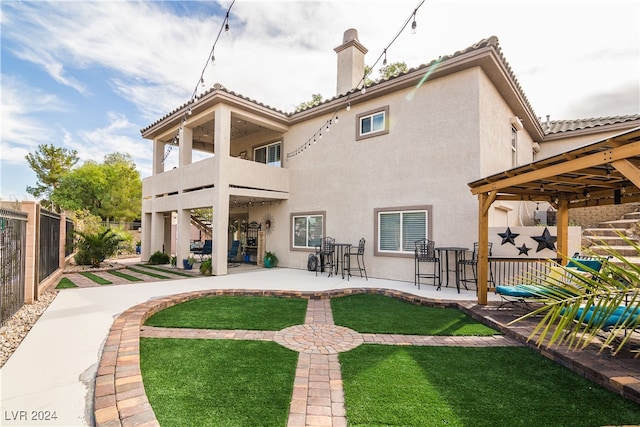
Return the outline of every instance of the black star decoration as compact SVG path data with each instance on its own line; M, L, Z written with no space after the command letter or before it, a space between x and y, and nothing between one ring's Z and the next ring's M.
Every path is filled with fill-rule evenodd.
M510 243L514 245L515 247L515 243L514 239L520 234L512 233L509 227L507 227L506 231L503 233L498 233L498 234L502 239L502 245L506 243Z
M543 233L541 236L531 236L531 238L538 242L538 247L536 251L537 252L545 249L549 249L554 251L556 250L555 245L556 240L557 242L557 236L551 236L546 226Z
M519 255L523 254L527 256L528 256L528 251L532 249L527 247L526 248L526 244L523 244L522 246L518 248L519 252L518 256Z

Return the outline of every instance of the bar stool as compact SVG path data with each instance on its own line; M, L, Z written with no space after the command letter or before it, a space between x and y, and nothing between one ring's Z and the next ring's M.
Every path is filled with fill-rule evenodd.
M468 291L467 283L472 283L477 287L477 274L478 252L479 242L475 242L473 248L472 254L470 259L464 258L458 261L458 266L460 273L460 281L464 286ZM493 243L488 243L488 255L491 256L492 254L492 247ZM467 277L467 267L470 266L472 271L472 277ZM494 282L493 275L491 271L489 271L489 282Z
M346 263L343 265L346 265L345 271L347 272L347 280L351 275L351 271L355 270L359 271L361 278L364 271L366 281L368 279L364 262L365 239L361 237L356 251L350 251L344 254L345 259ZM351 263L351 257L356 257L357 267Z
M435 242L428 239L422 239L415 241L415 274L414 283L420 290L420 278L432 278L434 286L436 286L436 279L438 283L437 290L441 290L440 262L435 249ZM429 263L433 264L433 268L432 272L420 272L420 263Z

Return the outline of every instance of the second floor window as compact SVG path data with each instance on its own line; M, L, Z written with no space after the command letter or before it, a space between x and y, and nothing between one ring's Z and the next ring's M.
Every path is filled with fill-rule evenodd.
M513 127L511 129L511 140L512 162L512 167L514 167L518 166L517 134L517 130Z
M281 142L274 143L259 147L254 149L254 161L258 162L263 163L270 166L281 167Z
M356 140L358 140L371 137L385 134L389 132L388 122L389 120L389 107L387 106L376 110L368 111L357 116L357 125Z

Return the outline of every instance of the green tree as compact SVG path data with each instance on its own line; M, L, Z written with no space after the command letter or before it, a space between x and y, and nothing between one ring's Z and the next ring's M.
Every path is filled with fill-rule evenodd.
M405 62L396 62L385 65L379 69L379 74L380 76L378 80L371 79L372 69L369 65L365 65L364 76L365 74L365 86L368 86L372 84L381 79L387 79L408 71L408 68Z
M106 221L115 220L130 221L140 217L141 209L142 185L139 174L135 168L135 164L129 154L113 153L106 156L103 163L99 164L94 161L87 161L81 166L68 173L62 180L52 195L52 200L64 208L72 210L86 209L92 214L98 216Z
M313 107L320 104L323 100L323 98L321 94L312 94L312 99L309 101L300 103L296 108L295 112L301 111L305 109Z
M51 144L41 144L35 153L29 153L25 157L30 167L36 174L38 181L35 187L27 186L26 191L42 202L43 206L50 209L55 208L50 200L52 194L63 177L70 172L73 167L78 161L77 151L56 147Z
M139 173L133 160L129 154L117 153L113 153L106 156L103 165L104 174L106 181L106 189L104 197L102 201L102 215L104 219L109 219L129 221L139 218L141 213L142 185Z

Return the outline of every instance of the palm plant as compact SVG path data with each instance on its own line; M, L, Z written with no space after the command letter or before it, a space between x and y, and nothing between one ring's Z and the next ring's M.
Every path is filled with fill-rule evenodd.
M79 265L90 265L95 268L100 267L101 262L107 258L116 254L122 240L111 228L107 228L95 233L87 233L79 231L74 232L81 237L78 243L78 251L75 256L76 263Z
M558 280L539 273L524 278L530 290L538 296L542 306L510 323L514 323L523 319L543 316L530 335L529 340L535 339L536 345L541 346L546 342L547 347L566 344L570 350L580 350L594 342L597 338L601 338L600 351L610 347L614 354L631 344L630 338L634 335L633 331L640 326L640 267L632 263L610 246L602 242L610 258L598 272L586 265L580 265L580 269L589 274L581 273L571 268L556 263L554 268L562 270L564 280ZM620 233L618 234L640 254L640 244ZM640 354L636 349L636 357Z

